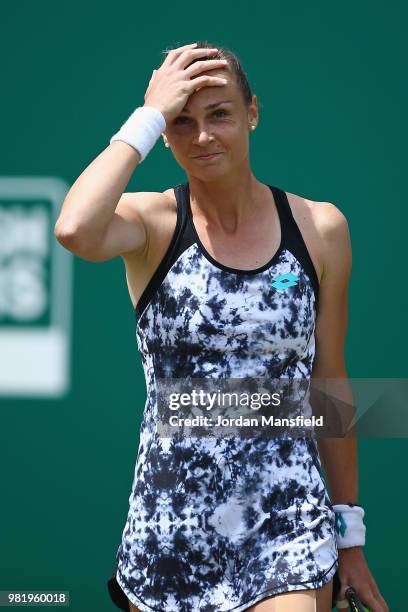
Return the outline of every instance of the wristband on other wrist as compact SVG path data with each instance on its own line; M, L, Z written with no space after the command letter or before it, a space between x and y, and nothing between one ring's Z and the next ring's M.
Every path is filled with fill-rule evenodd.
M336 504L332 506L335 513L335 528L337 545L339 549L365 545L365 538L366 528L363 522L363 520L365 513L364 509L359 504Z

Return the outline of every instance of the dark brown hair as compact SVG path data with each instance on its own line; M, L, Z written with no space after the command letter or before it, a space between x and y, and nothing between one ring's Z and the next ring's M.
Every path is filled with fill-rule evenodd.
M206 40L202 41L196 41L197 43L196 48L218 48L218 53L211 55L211 59L226 59L234 75L239 88L243 96L244 101L247 106L252 102L252 92L245 72L237 56L229 49L220 45L213 44ZM189 65L190 65L197 61L208 59L208 56L194 59ZM167 48L163 53L167 54L173 48Z

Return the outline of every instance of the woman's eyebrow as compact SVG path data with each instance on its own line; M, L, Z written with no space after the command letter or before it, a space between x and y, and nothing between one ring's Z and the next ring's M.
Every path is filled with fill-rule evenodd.
M221 104L230 103L234 102L231 100L224 100L226 101L221 101L213 103L211 103L205 107L205 110L213 108ZM186 108L184 108L182 112L190 113L190 111Z

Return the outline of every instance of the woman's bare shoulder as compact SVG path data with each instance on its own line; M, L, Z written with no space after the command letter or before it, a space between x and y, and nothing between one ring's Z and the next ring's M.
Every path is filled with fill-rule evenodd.
M151 191L141 192L125 192L122 196L119 203L119 207L125 207L133 211L142 219L144 224L147 229L154 227L159 222L172 217L176 210L176 202L171 188L163 192L155 192Z
M121 200L126 200L126 204L135 207L141 211L153 209L154 210L161 210L171 207L175 201L173 189L168 189L162 192L149 191L143 192L126 192L122 195Z
M316 201L294 193L286 192L294 217L300 219L308 218L315 228L322 236L336 232L336 228L348 227L348 222L346 216L340 208L332 202L324 201Z

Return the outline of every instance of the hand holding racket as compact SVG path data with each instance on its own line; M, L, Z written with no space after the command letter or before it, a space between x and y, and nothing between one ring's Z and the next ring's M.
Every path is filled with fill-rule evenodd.
M347 587L345 594L345 599L337 600L334 601L334 605L337 610L348 610L351 612L372 612L371 609L363 605L361 601L358 597L356 591L351 587Z
M347 548L339 549L339 566L333 581L333 596L332 607L342 610L349 610L352 612L390 612L388 605L382 596L374 579L369 569L363 552L360 546Z
M345 596L349 603L349 607L351 612L371 612L371 610L363 605L359 599L355 591L351 586L346 589Z

